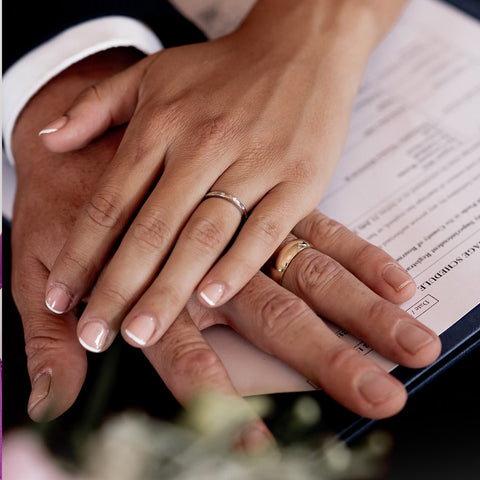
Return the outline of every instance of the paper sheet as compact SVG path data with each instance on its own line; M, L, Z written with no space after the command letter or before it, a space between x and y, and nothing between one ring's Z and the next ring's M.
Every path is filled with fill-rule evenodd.
M373 54L354 108L349 136L338 169L319 208L322 212L344 224L359 235L384 249L402 264L417 281L417 295L402 307L439 334L452 325L480 302L480 23L448 5L435 0L413 0L395 28ZM215 327L203 332L225 364L237 389L244 395L314 389L308 381L278 360L261 352L226 327ZM338 335L388 370L395 366L346 332L333 326Z

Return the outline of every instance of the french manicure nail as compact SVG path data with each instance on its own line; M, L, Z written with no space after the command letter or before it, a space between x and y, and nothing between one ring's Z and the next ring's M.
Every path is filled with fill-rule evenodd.
M105 323L101 320L89 320L83 327L79 336L79 340L83 347L88 350L95 353L101 352L105 346L108 338L109 331Z
M358 387L360 392L367 401L375 405L381 404L401 391L401 387L391 378L386 373L375 371L368 371L361 376L359 380Z
M211 283L206 286L199 294L200 296L209 306L214 307L219 301L224 294L225 288L223 284L217 283Z
M412 278L404 269L399 266L395 264L388 264L384 269L382 273L383 279L393 288L398 292L402 289L409 284L415 282Z
M27 410L30 414L48 395L50 391L52 375L50 371L46 371L41 373L37 375L32 383L32 390L29 399L28 403Z
M129 325L125 330L125 332L128 336L128 337L141 346L145 346L157 329L157 321L153 317L146 315L140 315L135 317Z
M434 340L431 334L419 326L406 321L401 321L396 328L395 337L400 346L406 350L411 354L416 354L421 349Z
M39 132L39 136L46 134L52 133L56 132L65 126L68 121L68 117L65 115L48 124L44 129L43 129Z
M48 292L46 298L46 305L53 313L61 314L67 311L70 306L72 299L72 297L66 289L65 287L59 286L58 285L51 288Z

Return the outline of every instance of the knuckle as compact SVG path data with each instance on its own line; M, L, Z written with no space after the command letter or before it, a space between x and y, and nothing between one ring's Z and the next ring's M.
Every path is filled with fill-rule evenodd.
M186 299L185 297L178 288L171 284L162 282L161 286L153 284L149 290L155 297L163 302L165 307L165 311L170 311L170 309L176 310L180 306L184 306L188 300L188 295Z
M216 250L217 246L221 245L223 246L226 242L226 235L220 226L211 219L206 217L198 217L193 219L186 229L185 233L187 241L193 245L196 249L202 253L209 252Z
M342 279L343 272L339 264L328 256L320 254L313 250L309 255L304 255L302 265L297 264L296 273L296 279L297 285L300 291L305 291L309 292L313 290L317 292L328 289L330 285L334 284Z
M198 127L198 138L200 145L203 145L208 148L211 147L216 147L223 146L225 141L231 139L235 134L234 124L230 118L224 115L218 115L204 120Z
M320 169L318 169L317 165L316 156L303 156L294 158L294 161L292 162L293 168L292 176L299 185L312 187L312 183L317 184L311 181L316 178Z
M265 300L259 312L262 334L266 340L275 338L278 342L279 337L283 337L286 329L293 330L297 321L304 317L308 309L307 305L298 297L284 293L277 293Z
M275 218L263 216L258 217L252 225L253 230L260 239L260 240L269 244L273 244L278 245L279 241L283 236L283 230L282 223Z
M60 350L63 344L60 335L55 333L54 328L50 328L49 334L31 336L25 340L25 351L29 365L33 369L37 368L39 363L55 354L55 352Z
M346 345L342 345L334 349L329 354L327 358L327 363L330 370L340 372L347 371L350 365L358 361L358 354L353 348Z
M102 96L101 87L97 84L93 84L88 87L81 92L78 98L76 103L97 103L101 100Z
M305 222L305 229L308 238L312 239L312 241L318 240L326 243L327 244L335 244L346 228L336 221L326 216L318 214L307 218Z
M78 272L82 275L87 275L91 270L91 266L87 259L83 257L80 252L72 252L68 250L64 250L59 258L63 270L69 272Z
M120 203L120 196L111 192L101 191L93 194L93 196L87 202L85 210L87 217L92 223L100 227L110 229L114 227L121 218L121 211L119 207Z
M152 99L148 102L141 105L141 116L140 120L143 132L145 138L155 139L165 131L165 128L178 126L181 125L182 111L183 113L180 102L174 100L167 102L160 102Z
M376 322L381 321L383 322L392 317L391 309L393 305L386 301L380 298L374 300L369 304L368 309L368 316L365 318L368 318L370 322Z
M101 290L97 290L94 294L99 294L102 296L102 300L111 305L122 307L130 304L131 300L131 294L122 286L117 284L115 285L102 285Z
M67 272L77 272L81 276L87 275L91 272L93 265L85 258L81 252L73 252L66 250L60 254L59 260L59 264L62 271Z
M138 245L146 247L147 250L156 250L166 248L170 243L173 237L172 230L168 223L158 214L146 215L134 222L131 228L131 233L133 238Z
M213 350L197 341L190 341L176 346L172 353L171 362L173 376L178 378L191 377L195 378L208 376L217 371L220 365L220 360Z
M377 247L372 244L368 242L362 241L362 243L357 250L355 254L356 260L360 266L368 265L370 270L372 267L372 263L383 264L393 260L387 255L387 254Z

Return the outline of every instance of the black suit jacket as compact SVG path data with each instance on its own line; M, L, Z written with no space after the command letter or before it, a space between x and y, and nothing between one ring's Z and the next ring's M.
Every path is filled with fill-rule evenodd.
M3 66L4 70L30 50L69 27L90 19L108 15L124 15L138 19L148 24L155 32L166 47L198 42L206 40L205 36L199 29L186 19L166 0L82 0L70 2L65 0L50 0L46 2L41 2L37 0L3 0Z

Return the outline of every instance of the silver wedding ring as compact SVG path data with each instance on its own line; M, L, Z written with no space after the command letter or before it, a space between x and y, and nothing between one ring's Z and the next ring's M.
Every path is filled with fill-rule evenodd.
M236 207L240 212L243 218L246 219L248 216L246 208L244 204L236 197L232 195L225 192L217 191L210 191L205 195L204 199L209 198L221 198L228 201Z

